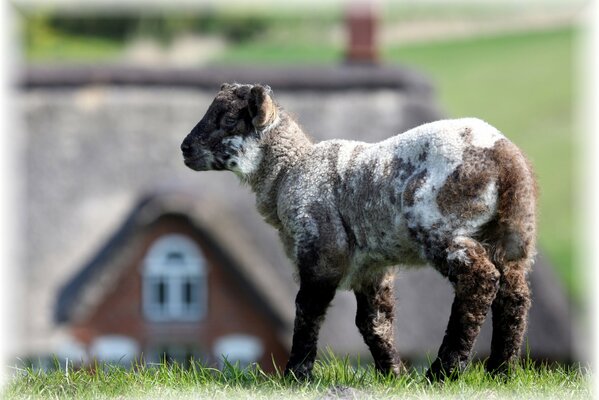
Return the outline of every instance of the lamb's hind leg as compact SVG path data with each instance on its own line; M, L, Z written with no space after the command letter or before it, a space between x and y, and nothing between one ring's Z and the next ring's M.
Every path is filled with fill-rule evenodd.
M531 305L529 288L525 273L526 269L523 263L513 262L507 264L501 277L499 290L492 306L493 329L490 358L487 363L487 370L492 373L502 373L507 371L510 364L517 359L526 329L528 311Z
M453 284L455 289L455 296L447 329L437 358L433 363L427 373L427 378L431 380L442 379L465 367L469 359L471 351L482 324L497 292L500 274L496 267L490 262L482 245L472 239L460 237L454 240L447 250L446 263L440 270L445 273Z
M357 312L355 322L371 352L377 369L385 374L392 373L396 375L400 373L402 366L394 346L393 322L394 316L393 273L389 272L371 282L365 283L354 290L357 301Z

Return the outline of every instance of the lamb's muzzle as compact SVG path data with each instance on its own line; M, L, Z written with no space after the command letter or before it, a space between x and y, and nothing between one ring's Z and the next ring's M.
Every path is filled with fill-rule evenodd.
M269 86L242 84L224 84L206 113L181 145L186 165L195 170L226 169L235 172L256 194L258 211L278 230L286 252L297 268L300 287L296 300L297 310L291 354L285 373L308 378L315 358L319 328L336 290L340 288L354 290L358 305L356 323L372 353L377 369L385 373L401 373L401 363L394 348L393 319L392 272L390 266L405 264L431 265L450 280L455 290L455 298L446 334L438 354L427 375L431 379L443 378L463 368L469 360L472 347L489 309L493 308L493 333L491 354L487 367L491 372L503 372L518 356L525 332L530 296L526 277L535 253L537 191L532 169L521 151L495 128L476 118L439 121L423 125L375 144L343 140L334 140L312 143L293 119L275 103Z

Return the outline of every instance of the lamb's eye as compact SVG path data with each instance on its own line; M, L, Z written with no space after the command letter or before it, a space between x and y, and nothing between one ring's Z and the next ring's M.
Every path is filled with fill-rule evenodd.
M231 127L236 125L237 121L237 119L233 117L229 116L225 116L222 122L223 124L223 125Z

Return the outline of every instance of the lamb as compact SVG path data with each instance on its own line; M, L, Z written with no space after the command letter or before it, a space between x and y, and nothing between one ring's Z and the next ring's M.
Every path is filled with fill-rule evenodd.
M425 375L431 380L443 380L465 368L477 335L489 309L493 311L493 332L490 356L485 366L489 372L503 374L518 357L526 327L531 300L527 278L535 253L537 189L532 169L522 152L495 128L478 119L470 118L432 122L373 144L344 140L329 140L314 144L286 111L274 102L270 86L224 83L204 116L183 141L181 147L186 165L195 171L228 170L233 172L255 192L257 208L266 221L277 229L287 255L296 266L300 286L296 299L296 313L291 353L284 373L300 378L309 378L316 357L318 334L328 306L338 289L353 290L357 301L356 324L372 354L376 368L383 373L401 374L403 367L394 345L393 265L431 265L453 284L455 295L446 332L437 356Z

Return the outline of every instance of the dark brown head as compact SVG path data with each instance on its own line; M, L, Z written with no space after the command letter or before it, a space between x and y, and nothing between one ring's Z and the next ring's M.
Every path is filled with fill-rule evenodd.
M214 170L231 170L238 173L246 174L252 171L258 164L262 156L260 146L260 140L263 132L273 125L277 119L277 110L271 96L271 90L269 86L242 84L232 84L224 83L206 113L184 140L181 146L185 164L190 168L197 171Z

